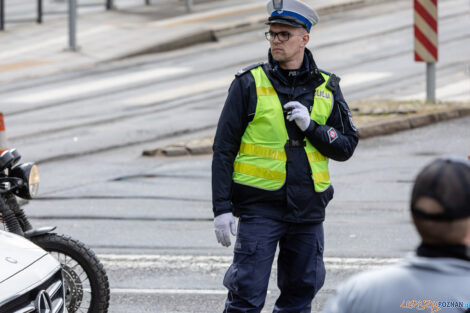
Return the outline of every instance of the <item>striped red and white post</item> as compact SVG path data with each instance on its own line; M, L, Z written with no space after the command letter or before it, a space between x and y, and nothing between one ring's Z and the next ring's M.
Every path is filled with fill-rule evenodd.
M415 52L415 61L422 62L434 63L438 61L438 25L437 20L438 16L437 5L437 0L414 0L414 14Z
M414 55L417 62L427 62L427 102L435 103L435 64L438 60L438 7L437 0L414 0L414 29L415 39L414 43L415 47Z
M5 125L3 115L3 113L0 113L0 154L7 150L8 150L8 146L7 141L5 130Z

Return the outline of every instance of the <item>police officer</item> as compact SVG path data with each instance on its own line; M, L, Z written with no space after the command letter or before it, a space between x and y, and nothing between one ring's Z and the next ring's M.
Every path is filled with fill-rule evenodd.
M470 312L470 161L464 158L436 159L422 170L415 181L411 202L411 210L413 221L422 241L415 254L409 256L401 263L382 270L362 273L354 277L339 287L337 293L329 300L324 309L323 313L361 313L366 312L401 313L406 311L445 312L451 313Z
M224 278L224 284L229 290L224 312L260 312L264 305L271 269L277 246L281 249L278 256L278 284L281 293L275 304L274 312L310 312L312 300L324 283L325 271L323 260L323 223L325 216L325 208L334 195L328 168L329 159L344 161L351 157L358 142L358 136L352 121L351 114L339 87L339 78L333 74L318 69L310 51L306 47L310 38L309 31L319 21L316 12L303 2L296 0L273 1L267 2L269 30L264 34L270 45L267 62L253 65L238 72L231 85L218 125L213 148L212 179L214 221L217 240L224 246L231 246L230 233L237 236L234 248L234 259ZM238 234L235 220L234 215L239 217Z

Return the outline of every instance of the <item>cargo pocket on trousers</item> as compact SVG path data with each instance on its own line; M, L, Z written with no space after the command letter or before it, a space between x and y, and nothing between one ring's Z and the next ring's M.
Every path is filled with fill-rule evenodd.
M237 238L234 249L234 263L241 264L242 264L256 263L255 254L257 246L257 241L254 241Z
M256 256L255 254L257 246L257 242L237 238L234 250L234 259L232 264L227 271L224 277L223 283L226 288L233 292L238 294L241 289L244 294L247 290L245 289L251 285L250 280L253 279L253 274L256 263Z

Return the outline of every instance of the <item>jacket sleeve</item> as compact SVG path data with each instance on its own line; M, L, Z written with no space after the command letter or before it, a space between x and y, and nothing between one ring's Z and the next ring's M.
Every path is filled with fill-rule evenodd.
M219 120L213 146L212 175L212 199L214 216L229 212L232 212L232 206L231 199L233 164L239 150L241 139L248 123L248 109L250 100L250 96L253 92L253 86L249 81L252 74L246 74L241 77L237 76L231 84L227 98Z
M333 92L334 102L331 114L325 125L318 125L313 119L305 132L307 139L325 156L337 161L345 161L351 157L357 145L359 140L356 127L354 126L351 113L349 108L343 97L341 90L338 85L337 90Z

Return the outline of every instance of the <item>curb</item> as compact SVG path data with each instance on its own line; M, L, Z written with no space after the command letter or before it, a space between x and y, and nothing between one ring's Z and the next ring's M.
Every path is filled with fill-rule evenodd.
M408 130L425 126L435 123L463 117L470 115L470 108L463 108L461 109L454 109L446 111L419 115L402 119L397 119L390 121L376 124L359 128L358 130L359 138L364 139L379 136L392 134L401 131Z
M206 138L195 140L190 141L186 143L182 143L174 144L159 148L150 150L144 150L142 156L163 156L172 157L177 156L200 155L211 154L212 152L213 136Z
M419 115L402 119L398 119L363 127L358 128L359 139L364 139L379 136L388 135L402 131L423 127L428 125L449 120L470 116L470 108L460 108L439 112ZM142 156L164 156L168 157L181 156L200 155L211 154L212 152L213 137L209 137L204 139L183 144L171 145L151 150L144 150Z
M189 47L199 44L211 42L216 42L215 32L212 30L203 30L192 33L183 35L165 42L150 46L139 49L133 52L125 53L121 55L105 61L104 62L120 60L139 56L149 54L167 52Z
M252 17L250 21L243 21L239 23L230 23L216 27L199 30L189 34L178 36L163 43L159 43L142 48L133 52L126 53L122 55L115 57L108 61L120 60L143 55L148 54L166 52L188 47L199 44L213 42L217 42L220 38L242 32L246 32L258 29L265 26L266 18L266 14L264 13ZM325 5L317 9L318 14L323 15L330 14L352 9L387 0L351 0L346 2L332 5ZM256 8L260 5L255 5L252 7Z

